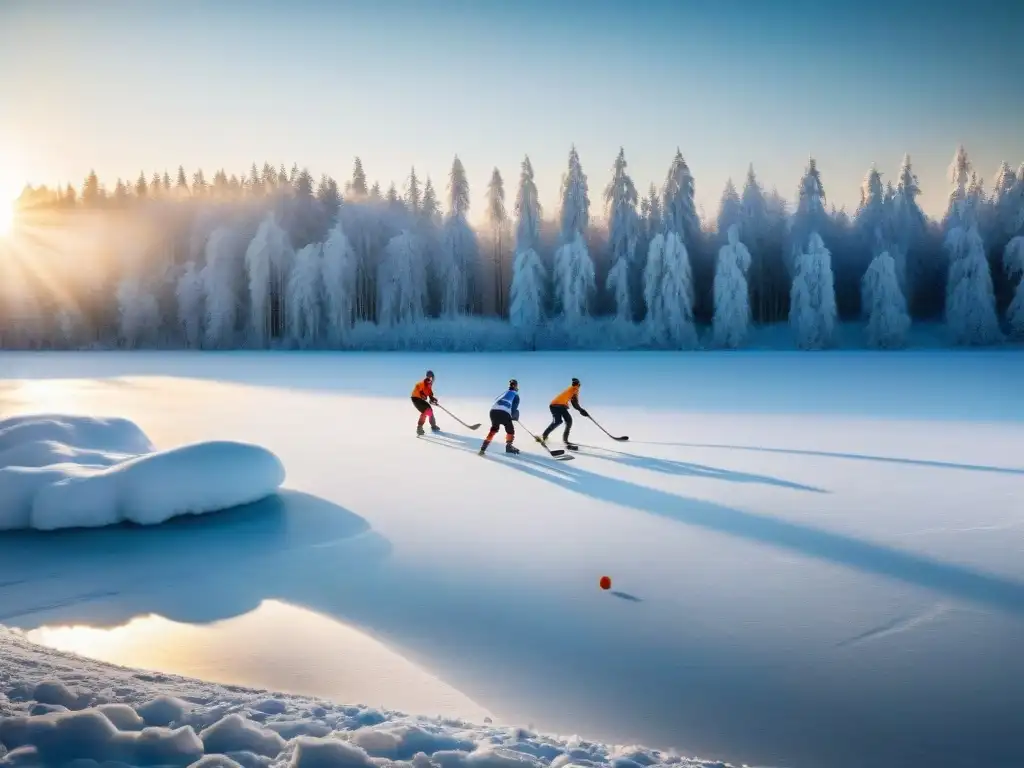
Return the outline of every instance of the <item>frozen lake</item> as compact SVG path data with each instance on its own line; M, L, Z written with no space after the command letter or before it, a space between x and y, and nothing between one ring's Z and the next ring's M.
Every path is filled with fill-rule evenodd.
M136 420L161 448L211 438L262 444L281 457L288 474L281 497L227 513L154 528L0 534L0 623L25 629L38 642L116 663L394 708L483 719L757 765L817 766L1000 765L1024 762L1019 713L1024 707L1024 406L1024 355L1007 349L995 352L476 355L228 353L0 354L0 416L39 411L123 416ZM583 382L581 401L605 427L632 439L619 445L579 419L572 435L587 448L572 462L553 463L526 437L520 459L475 456L480 437L438 413L447 437L418 439L408 391L430 366L441 403L469 422L485 421L487 408L511 376L521 381L522 419L534 432L546 425L548 400L577 375ZM611 575L617 595L596 588L600 575Z

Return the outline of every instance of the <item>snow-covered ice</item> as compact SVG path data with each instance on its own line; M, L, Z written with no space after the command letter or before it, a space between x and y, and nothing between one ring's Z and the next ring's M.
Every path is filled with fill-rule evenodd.
M299 752L295 738L320 738L327 727L376 756L412 759L414 748L375 732L422 722L393 715L404 672L396 664L370 704L389 709L357 739L354 702L315 675L360 662L362 651L312 622L284 617L277 606L309 612L381 644L491 716L497 725L422 726L433 766L447 766L438 733L471 763L483 744L550 763L665 763L669 753L601 746L618 743L770 766L1024 765L1018 714L1024 710L1024 506L1024 411L1015 382L1022 380L1024 357L1008 350L836 353L382 355L301 353L0 355L0 413L110 414L132 420L162 449L215 438L268 446L288 468L288 488L268 499L223 514L173 519L162 526L0 534L0 621L38 640L100 658L117 658L117 644L145 625L156 647L170 623L204 628L204 638L251 638L261 652L238 651L235 666L217 667L216 654L186 646L192 667L167 656L146 663L160 672L125 673L24 643L3 646L19 664L2 685L8 711L32 709L27 685L62 679L71 695L47 690L45 698L83 704L84 692L133 705L161 693L206 708L196 720L162 718L160 728L191 724L196 735L234 712L282 735L281 762ZM584 419L572 431L585 450L570 463L554 463L523 437L521 458L475 456L480 437L438 413L445 435L416 439L408 390L427 367L436 371L440 403L468 421L480 421L509 376L520 379L524 425L543 430L550 398L578 375L585 407L610 431L630 434L630 443L614 444ZM580 738L512 737L516 724ZM253 706L269 697L287 702L287 715L268 714ZM170 679L184 669L220 680L219 686ZM300 696L233 691L240 682ZM613 577L612 593L596 587L602 574ZM315 695L337 703L295 703ZM275 641L291 628L294 642Z
M31 414L0 419L0 530L31 528L42 530L81 527L101 527L128 521L143 525L161 524L174 516L218 511L254 502L274 493L284 480L284 467L276 456L260 446L228 441L208 441L157 451L143 431L130 420L63 414Z

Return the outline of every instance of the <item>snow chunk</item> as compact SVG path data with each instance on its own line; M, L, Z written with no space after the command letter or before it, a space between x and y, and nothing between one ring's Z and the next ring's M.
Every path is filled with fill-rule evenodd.
M136 711L142 718L147 726L167 726L183 717L193 707L188 702L175 697L163 695L155 698L137 707Z
M286 721L267 723L266 728L277 733L287 741L299 736L320 737L326 736L331 732L331 728L324 724L311 720L288 720Z
M145 525L159 524L177 515L209 513L253 502L275 493L285 478L284 467L276 456L262 447L243 443L220 441L198 443L158 452L141 430L129 420L60 415L40 415L0 419L0 530L30 528L45 530L73 527L99 527L128 521ZM41 702L67 705L64 701Z
M374 768L375 764L364 750L359 747L341 740L316 740L301 738L297 740L290 768Z
M84 697L72 691L63 683L59 681L42 681L34 687L31 696L37 703L63 707L69 710L83 708L86 702L81 701Z
M143 730L146 724L144 721L133 708L126 704L118 704L103 704L97 707L114 725L119 731L139 731Z
M275 699L271 698L262 700L252 705L252 708L260 712L270 715L277 715L285 712L287 707L285 703L279 699Z
M230 714L201 732L200 736L207 752L223 754L246 751L275 758L284 749L285 741L278 733L263 729L238 714Z

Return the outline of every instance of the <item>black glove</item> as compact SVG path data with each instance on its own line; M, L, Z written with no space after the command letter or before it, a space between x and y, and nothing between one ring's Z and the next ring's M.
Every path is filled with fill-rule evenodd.
M579 412L580 412L581 416L584 417L589 418L589 414L586 410L581 408Z
M511 415L512 420L514 421L518 421L519 419L519 412L517 411L513 411Z
M432 397L429 398L431 404L438 404L438 402L437 398L432 396Z

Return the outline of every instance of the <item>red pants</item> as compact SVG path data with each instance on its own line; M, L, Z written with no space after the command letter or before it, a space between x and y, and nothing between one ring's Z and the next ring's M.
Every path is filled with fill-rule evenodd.
M434 416L430 403L426 400L420 398L412 397L411 399L413 404L420 413L418 425L422 427L426 420L429 419L431 426L436 426L436 422Z

